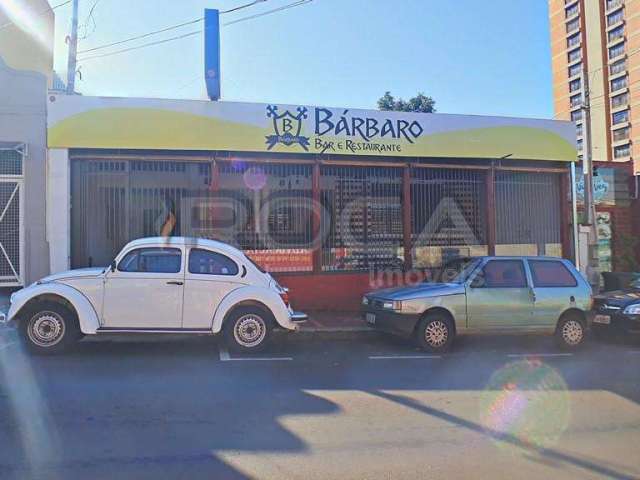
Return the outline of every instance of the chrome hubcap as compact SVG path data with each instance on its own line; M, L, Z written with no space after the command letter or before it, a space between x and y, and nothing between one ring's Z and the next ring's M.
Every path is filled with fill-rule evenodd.
M582 340L584 332L582 326L579 322L574 320L570 320L564 324L562 328L562 332L563 338L567 344L571 345L575 345L579 344Z
M437 320L428 324L425 330L424 336L427 343L431 346L435 347L439 347L445 344L447 340L448 336L448 328L446 324L441 321Z
M28 337L35 344L42 347L49 347L58 343L63 337L65 330L65 325L63 319L57 313L48 311L41 312L34 316L30 321L27 330Z
M243 316L237 320L234 329L234 337L237 343L245 347L254 347L260 344L264 339L266 335L266 324L262 318L253 314L250 314Z

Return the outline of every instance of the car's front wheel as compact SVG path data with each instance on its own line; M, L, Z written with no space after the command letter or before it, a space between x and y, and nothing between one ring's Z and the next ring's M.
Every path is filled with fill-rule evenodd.
M453 342L455 334L453 323L449 317L440 313L429 313L419 323L415 332L415 339L417 344L421 349L436 353L442 353L449 350Z
M75 313L61 304L54 302L41 302L34 308L29 310L19 324L19 328L23 341L29 350L38 354L55 354L66 350L82 336Z
M235 309L225 323L225 327L224 332L227 346L232 350L238 352L256 352L264 350L270 341L272 329L272 323L271 316L268 312L261 308L255 307L246 307Z
M586 337L586 330L585 323L579 314L571 313L569 314L565 314L559 321L556 331L556 340L560 347L567 350L576 349L583 345Z

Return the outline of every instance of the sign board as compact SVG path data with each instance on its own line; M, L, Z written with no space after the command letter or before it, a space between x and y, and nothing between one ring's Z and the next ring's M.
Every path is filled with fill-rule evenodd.
M74 96L50 96L48 108L48 148L97 148L193 150L283 153L407 157L496 158L561 161L576 161L575 125L564 121L518 118L444 114L424 114L297 105L213 102L133 98L117 98Z
M204 51L205 57L205 80L208 97L212 100L219 100L221 93L220 68L220 39L219 16L218 10L212 9L205 9Z

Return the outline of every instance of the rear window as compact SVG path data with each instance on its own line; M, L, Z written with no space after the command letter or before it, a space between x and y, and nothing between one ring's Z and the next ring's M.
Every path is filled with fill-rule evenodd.
M535 287L573 287L577 286L577 281L569 270L562 262L556 261L549 261L529 260L529 263Z

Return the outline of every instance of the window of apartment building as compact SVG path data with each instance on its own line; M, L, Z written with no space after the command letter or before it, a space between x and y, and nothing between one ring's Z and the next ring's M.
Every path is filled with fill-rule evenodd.
M580 42L580 33L577 33L567 38L567 48L571 48L579 44Z
M570 106L573 108L578 107L581 103L581 96L582 95L578 94L570 97Z
M569 84L569 90L570 92L574 92L580 90L581 86L581 80L582 79L578 78L574 80L572 80Z
M582 119L582 110L571 111L571 121L576 122Z
M577 149L578 151L582 151L583 149L583 141L582 139L578 139L576 143Z
M581 137L583 134L583 125L581 124L577 124L576 127L576 135L577 137Z
M571 63L575 61L580 60L582 56L581 53L581 49L579 48L574 50L573 50L568 53L568 62Z
M628 102L628 93L624 93L613 97L611 101L612 103L612 107L616 108L627 104Z
M617 158L621 158L628 157L630 154L630 149L629 144L625 144L627 145L623 145L614 147L614 157Z
M574 31L578 29L580 25L579 17L574 19L566 23L566 32L569 33Z
M607 2L606 6L607 10L610 10L619 6L622 5L623 1L624 0L607 0Z
M624 42L609 48L609 58L611 59L619 56L623 54L625 50L625 46Z
M615 24L623 20L623 10L619 10L607 16L607 25L610 26Z
M613 75L623 72L626 70L626 60L622 59L610 65L610 74Z
M626 122L630 121L629 120L629 113L628 109L623 111L613 113L612 118L612 120L614 125Z
M582 63L577 63L577 64L569 66L568 71L568 75L569 77L573 77L580 74L581 72L582 67Z
M579 8L578 4L576 4L572 6L565 9L565 18L569 18L574 16L578 14Z
M623 127L625 128L618 129L613 131L613 139L614 141L618 141L625 140L629 138L629 127Z
M621 89L627 87L627 76L622 76L624 77L617 78L611 81L611 91L616 91Z
M608 42L612 42L624 36L624 25L620 25L620 26L608 32Z

